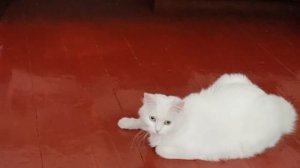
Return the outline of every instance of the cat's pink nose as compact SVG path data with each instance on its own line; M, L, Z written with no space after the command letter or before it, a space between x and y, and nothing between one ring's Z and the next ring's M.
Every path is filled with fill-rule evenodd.
M156 124L155 128L155 132L158 134L162 129L162 125L160 124Z

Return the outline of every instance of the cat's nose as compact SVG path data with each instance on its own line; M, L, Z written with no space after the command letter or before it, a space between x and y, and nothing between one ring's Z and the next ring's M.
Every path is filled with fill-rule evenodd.
M155 127L155 132L158 133L161 131L162 127L162 125L160 124L156 124Z

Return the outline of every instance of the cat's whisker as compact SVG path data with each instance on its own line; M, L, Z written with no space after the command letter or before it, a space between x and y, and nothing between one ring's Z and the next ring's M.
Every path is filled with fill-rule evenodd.
M136 144L139 149L140 147L141 142L143 135L144 137L145 132L144 132L141 134L142 135L137 138L139 139L136 139Z
M138 144L138 148L140 148L144 143L148 135L149 135L148 132L144 132L143 136L141 136L141 137Z
M141 133L142 135L142 130L141 130L137 133L136 133L131 142L130 148L133 148L133 146L138 136L140 136Z
M147 139L147 138L149 135L149 133L147 131L142 138L142 142L144 142L141 144L144 144Z
M140 140L142 136L143 136L145 132L142 130L141 130L139 134L135 137L135 141L136 141Z
M133 138L131 142L130 148L133 148L133 145L136 144L136 143L141 136L143 136L144 132L143 130L140 130Z

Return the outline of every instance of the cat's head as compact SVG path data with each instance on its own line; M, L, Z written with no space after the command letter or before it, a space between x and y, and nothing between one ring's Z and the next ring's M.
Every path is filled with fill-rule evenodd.
M161 95L163 94L154 94L144 93L143 104L141 108L139 113L141 118L146 125L146 130L150 133L155 134L162 135L170 133L175 132L179 129L182 124L181 122L182 120L182 110L184 105L184 101L179 98L180 97Z

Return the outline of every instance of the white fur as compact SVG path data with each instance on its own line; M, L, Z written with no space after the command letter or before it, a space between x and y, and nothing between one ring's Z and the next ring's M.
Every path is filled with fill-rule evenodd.
M284 99L278 96L267 94L262 90L251 82L247 77L241 74L225 74L218 79L214 84L198 93L194 93L189 95L182 100L177 97L158 94L149 94L145 93L143 106L139 110L140 119L126 118L121 119L118 124L120 128L127 129L142 129L150 133L149 141L151 146L155 148L156 153L162 157L170 159L197 159L215 161L221 160L252 157L256 154L261 153L266 149L273 146L278 142L282 135L293 132L296 119L296 112L292 105ZM166 120L172 121L170 125L163 125ZM155 122L150 119L150 116L154 116L157 120Z

